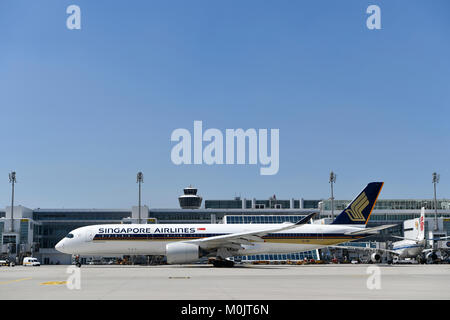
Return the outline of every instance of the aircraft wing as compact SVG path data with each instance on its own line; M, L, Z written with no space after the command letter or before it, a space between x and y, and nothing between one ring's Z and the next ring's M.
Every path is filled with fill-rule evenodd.
M429 239L431 238L427 238L424 240L439 241L446 240L450 238L450 237L446 236L448 237L443 237L433 238ZM392 236L392 237L401 239L414 241L418 242L421 240L409 238L398 236Z
M267 235L267 234L276 232L283 231L295 228L308 222L319 213L315 212L303 218L295 223L283 223L276 227L264 228L257 230L248 231L217 236L199 239L191 240L187 242L194 243L205 249L210 249L214 248L245 244L252 244L252 242L264 242L263 236Z
M383 225L379 226L370 228L365 228L360 230L347 232L346 235L350 235L369 234L375 234L379 231L382 230L396 226L397 225Z
M432 239L426 239L428 240L432 240L437 241L446 240L450 238L450 236L445 236L447 237L440 237Z
M376 248L363 247L351 246L328 246L328 248L341 249L353 250L370 251L376 251L387 252L395 255L399 255L399 253L393 250Z
M397 236L392 235L391 237L400 239L413 241L418 242L420 242L420 240L416 239L409 238L405 237Z

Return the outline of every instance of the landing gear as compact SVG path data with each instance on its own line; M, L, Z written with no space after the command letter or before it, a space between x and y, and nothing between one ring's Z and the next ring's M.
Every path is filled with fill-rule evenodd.
M213 266L216 267L230 268L234 266L234 262L229 260L217 259L216 259L212 261Z
M79 255L75 255L74 259L75 261L75 265L79 268L81 268L80 256Z

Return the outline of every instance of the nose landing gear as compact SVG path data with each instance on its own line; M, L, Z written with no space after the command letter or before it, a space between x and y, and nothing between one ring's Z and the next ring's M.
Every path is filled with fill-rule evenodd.
M79 269L81 266L80 257L81 256L77 255L73 258L75 258L75 264Z

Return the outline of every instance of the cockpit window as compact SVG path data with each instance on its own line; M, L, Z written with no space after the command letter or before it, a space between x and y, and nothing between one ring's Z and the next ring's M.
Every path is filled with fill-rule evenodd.
M70 238L69 239L74 237L75 236L71 233L69 233L66 237L66 238Z

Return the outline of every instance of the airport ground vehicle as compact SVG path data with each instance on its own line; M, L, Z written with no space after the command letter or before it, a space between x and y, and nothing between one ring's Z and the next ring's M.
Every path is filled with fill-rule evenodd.
M9 266L9 264L10 264L8 260L4 259L6 260L1 259L3 260L0 260L0 266Z
M90 265L99 265L104 264L102 260L100 259L94 259L87 261L87 264Z
M25 257L23 260L23 266L40 266L40 262L35 258L31 257Z

